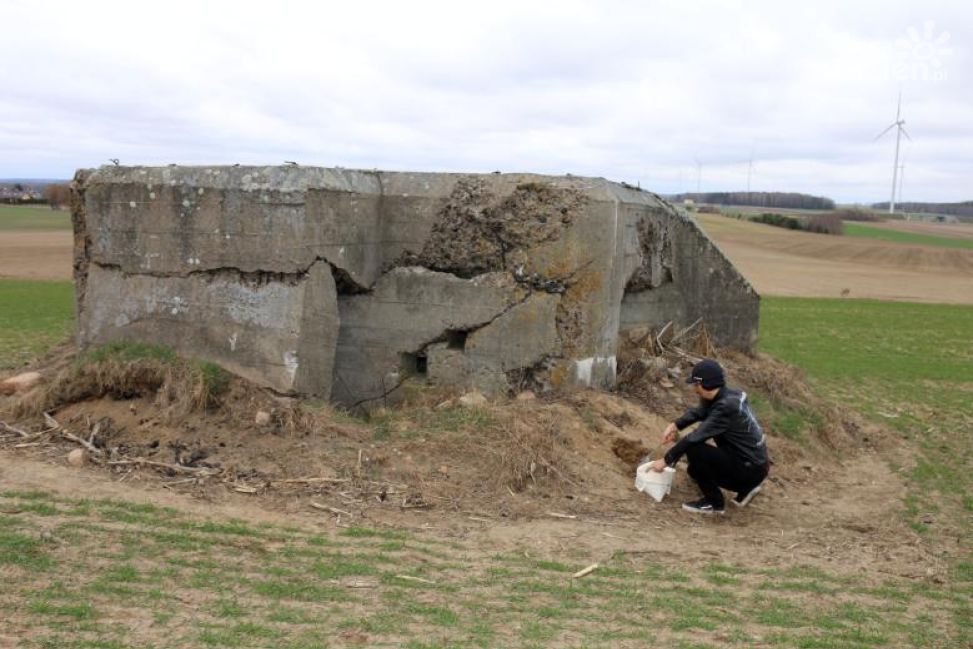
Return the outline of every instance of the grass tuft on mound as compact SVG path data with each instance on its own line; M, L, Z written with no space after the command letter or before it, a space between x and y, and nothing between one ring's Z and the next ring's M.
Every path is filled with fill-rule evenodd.
M116 399L128 399L154 395L160 404L177 413L203 411L217 406L230 381L230 375L214 363L180 357L167 347L143 343L118 341L94 348L78 355L74 363L63 370L39 392L28 395L14 407L17 416L31 416L84 400L109 396Z

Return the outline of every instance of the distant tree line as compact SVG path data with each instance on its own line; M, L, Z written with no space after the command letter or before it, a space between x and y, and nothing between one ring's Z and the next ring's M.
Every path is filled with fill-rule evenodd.
M690 199L697 203L727 205L751 206L773 208L802 209L832 210L836 207L833 200L828 198L792 192L710 192L708 193L684 193L675 195L673 200L680 201Z
M70 204L70 186L66 184L53 183L45 186L42 193L43 199L50 205L51 209L67 208Z
M763 213L759 215L749 217L749 221L795 230L801 230L815 233L843 235L843 227L842 220L836 212L822 214L812 214L808 216L794 216L775 213Z
M954 203L928 203L920 202L896 203L896 209L905 212L938 214L973 217L973 201L965 201ZM889 207L889 202L873 203L872 207L883 211L887 211Z

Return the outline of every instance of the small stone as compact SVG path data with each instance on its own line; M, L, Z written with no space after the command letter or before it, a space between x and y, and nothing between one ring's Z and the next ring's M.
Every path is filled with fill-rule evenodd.
M659 383L663 388L670 389L674 388L675 386L672 382L666 379L662 379Z
M10 395L27 391L36 386L42 379L41 373L32 371L23 373L9 378L0 382L0 395Z
M448 466L446 465L441 465L438 470L440 474L448 476L449 472Z
M255 424L259 426L268 426L271 422L271 415L269 412L262 410L256 412L255 419Z
M528 402L536 400L536 395L532 391L526 390L518 393L515 400L523 402Z
M477 391L473 391L462 395L458 400L459 404L465 407L477 407L486 405L487 401L483 394Z
M67 459L68 464L74 467L80 468L86 464L88 459L86 450L79 448L73 450L68 454Z

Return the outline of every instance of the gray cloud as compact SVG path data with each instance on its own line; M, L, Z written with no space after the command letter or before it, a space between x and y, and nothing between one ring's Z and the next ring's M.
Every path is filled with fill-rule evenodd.
M906 200L970 200L973 88L969 47L973 10L961 1L916 7L906 2L817 3L801 7L762 0L758 2L490 2L331 3L171 2L161 5L13 1L5 10L5 24L31 27L7 32L0 46L0 176L68 176L78 167L98 165L115 156L130 164L276 163L289 158L312 164L370 168L531 171L601 175L665 192L696 188L695 157L701 161L703 190L744 189L749 156L754 155L753 189L806 191L846 201L885 200L889 190L893 140L872 140L893 118L900 88L911 141L905 145Z

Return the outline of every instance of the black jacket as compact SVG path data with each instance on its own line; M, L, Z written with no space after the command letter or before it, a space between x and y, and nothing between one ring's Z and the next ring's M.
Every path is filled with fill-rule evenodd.
M709 438L713 438L717 446L744 462L759 466L766 465L768 459L765 434L754 416L747 401L747 394L743 391L722 387L712 401L701 400L699 406L690 409L681 417L674 422L677 428L681 430L696 422L702 422L695 430L681 438L665 455L665 464L673 466L692 444L703 443Z

